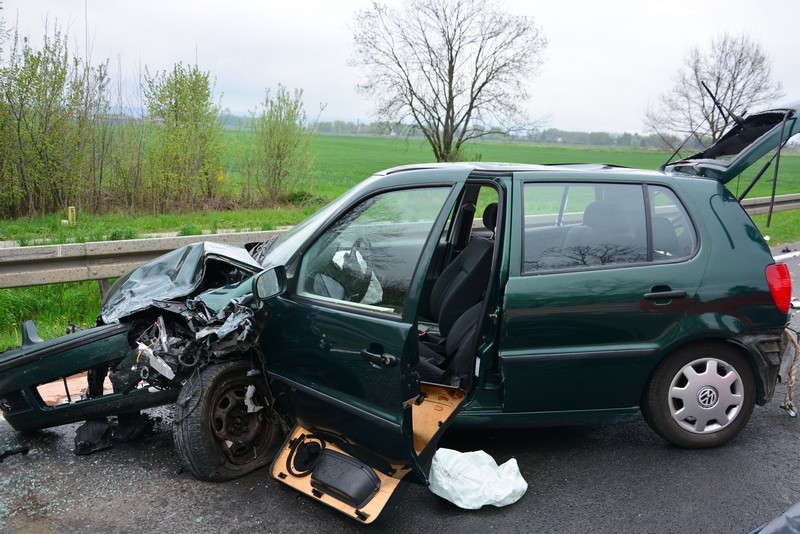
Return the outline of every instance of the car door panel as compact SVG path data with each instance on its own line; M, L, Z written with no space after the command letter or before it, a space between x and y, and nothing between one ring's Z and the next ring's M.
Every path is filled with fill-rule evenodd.
M398 365L377 365L362 357L361 352L367 349L401 359L408 342L415 339L411 324L400 321L347 312L305 302L282 301L281 309L273 308L273 322L280 330L279 340L271 347L270 376L290 389L285 394L291 398L293 417L307 427L337 428L338 433L347 435L369 448L374 448L391 459L403 459L405 455L403 445L396 440L386 440L370 429L374 424L392 434L401 435L403 415L400 409L403 402L418 395L418 390L412 386L404 386Z
M424 277L458 192L450 185L381 191L354 204L310 244L285 294L272 300L272 316L262 336L272 391L294 426L270 472L278 480L366 523L374 520L403 480L427 481L423 464L465 398L459 389L421 384L412 369L418 359L417 309ZM331 452L310 475L326 479L313 483L291 472L286 462L301 436L313 436ZM370 292L348 290L327 293L328 287L348 286L350 274L372 278ZM324 286L316 285L320 271L328 278ZM372 483L378 488L373 492L364 488Z
M371 523L403 494L409 479L415 479L413 464L402 460L387 461L383 458L379 460L368 457L373 451L366 450L346 436L331 436L310 425L297 424L292 430L277 455L271 467L271 475L277 480L363 523ZM413 424L412 444L415 454L413 461L427 463L433 455L436 443L453 418L464 401L464 394L460 390L431 384L421 384L419 396L405 405ZM321 436L325 441L325 449L347 457L347 461L339 460L337 468L348 471L350 476L332 476L333 487L314 482L313 476L297 476L294 466L294 451L302 440L315 439ZM372 491L367 492L363 489L367 475L375 482ZM359 502L354 502L354 495L360 495ZM361 474L367 468L372 475ZM365 493L372 494L363 499Z
M622 408L638 405L641 391L662 350L681 330L680 325L696 292L699 270L689 262L634 266L600 270L512 277L506 287L503 341L501 345L501 367L503 371L505 410L510 411L541 411ZM668 298L671 290L685 296Z

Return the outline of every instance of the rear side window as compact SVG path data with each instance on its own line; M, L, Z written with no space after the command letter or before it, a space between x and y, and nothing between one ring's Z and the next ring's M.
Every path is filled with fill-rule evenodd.
M695 241L694 232L684 209L672 191L660 186L644 186L637 184L535 183L529 183L524 187L524 213L523 272L534 272L564 269L590 269L676 259L688 256L694 249Z
M684 207L672 191L666 187L658 186L648 186L652 216L652 252L653 260L668 260L686 258L692 254L697 244L696 234Z

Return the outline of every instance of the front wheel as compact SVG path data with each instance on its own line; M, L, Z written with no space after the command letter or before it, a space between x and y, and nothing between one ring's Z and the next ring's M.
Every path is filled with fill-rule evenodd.
M656 432L675 445L687 448L707 448L722 445L736 436L748 422L755 403L756 388L752 370L746 359L733 347L715 343L705 343L678 350L658 366L645 392L641 407L645 419Z
M197 479L211 481L224 481L240 477L270 462L280 441L282 434L281 422L272 407L272 400L262 375L246 376L251 367L247 361L238 360L211 366L194 375L184 384L176 404L173 435L177 451L183 463Z

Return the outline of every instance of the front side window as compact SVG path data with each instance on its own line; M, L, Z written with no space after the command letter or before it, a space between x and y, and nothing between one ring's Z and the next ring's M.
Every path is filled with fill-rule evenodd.
M300 269L298 293L304 296L387 313L402 313L412 279L425 243L450 191L449 187L431 187L386 192L362 201L347 212L314 243L304 255Z
M642 185L618 184L526 184L524 194L525 201L524 270L528 272L555 269L578 268L591 268L642 262L647 260L647 243L644 196Z

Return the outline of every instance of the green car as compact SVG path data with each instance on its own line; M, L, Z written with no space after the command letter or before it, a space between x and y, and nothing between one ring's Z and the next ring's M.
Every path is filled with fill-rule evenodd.
M375 520L407 481L426 482L425 466L449 423L482 428L543 426L628 421L642 415L655 431L675 445L690 448L716 447L734 438L747 422L754 405L771 401L782 356L791 296L789 269L775 261L756 227L724 184L798 132L797 105L750 115L707 150L653 172L603 165L427 164L390 169L372 176L278 239L244 251L205 244L180 249L134 271L115 284L101 308L100 326L43 343L29 330L24 346L0 355L0 407L14 429L33 429L175 402L174 442L184 462L200 480L228 480L270 463L274 478L366 524ZM88 388L65 404L44 405L38 387L86 370Z

